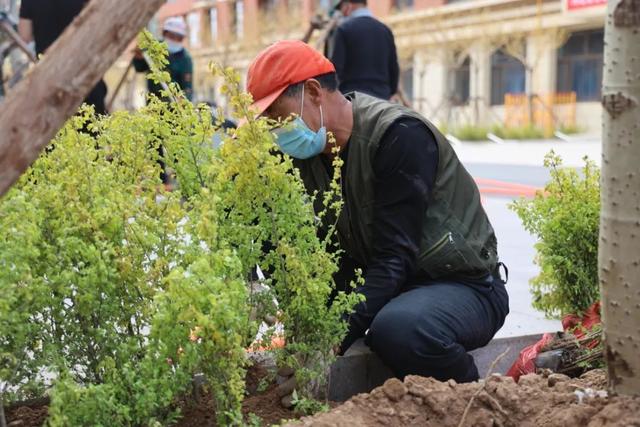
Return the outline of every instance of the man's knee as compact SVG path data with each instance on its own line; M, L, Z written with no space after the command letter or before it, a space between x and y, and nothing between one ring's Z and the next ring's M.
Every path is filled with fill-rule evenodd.
M367 342L373 351L379 355L381 359L399 374L404 371L404 375L418 372L405 372L407 368L413 367L420 358L436 359L445 358L449 350L444 340L439 339L426 332L429 328L425 325L423 320L409 313L401 311L387 311L383 310L374 319L370 327Z
M463 346L434 326L428 323L428 319L420 318L405 311L388 311L382 310L376 317L371 325L367 339L368 345L397 376L415 375L430 376L440 380L444 380L452 378L460 382L477 380L477 370L471 356L467 354Z
M410 329L417 319L411 319L414 317L409 314L396 311L392 311L382 310L374 319L370 326L367 338L367 342L372 349L377 352L386 354L387 352L404 350L411 345Z

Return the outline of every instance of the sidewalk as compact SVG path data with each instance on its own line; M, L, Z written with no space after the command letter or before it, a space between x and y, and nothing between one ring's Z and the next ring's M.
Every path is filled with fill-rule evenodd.
M587 156L599 166L601 159L601 142L599 137L582 136L568 142L555 139L551 140L509 141L503 143L483 142L464 142L451 144L463 163L478 163L533 166L542 166L546 154L553 150L561 157L565 166L574 167L580 167L584 165L583 157Z
M500 338L522 336L563 330L560 320L546 319L543 313L533 308L532 303L533 297L530 292L529 283L530 279L539 273L539 266L534 264L536 238L525 231L517 215L506 207L510 202L508 198L493 197L486 197L483 205L493 224L498 240L498 248L501 260L509 267L509 280L507 287L509 298L510 312L503 327L497 333L495 338Z

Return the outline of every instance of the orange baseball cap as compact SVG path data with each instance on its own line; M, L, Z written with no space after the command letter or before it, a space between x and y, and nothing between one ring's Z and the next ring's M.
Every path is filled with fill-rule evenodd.
M304 42L296 40L283 40L275 43L264 50L258 55L249 67L247 81L247 88L254 100L252 107L258 114L262 114L289 86L323 74L335 72L335 67L327 58Z

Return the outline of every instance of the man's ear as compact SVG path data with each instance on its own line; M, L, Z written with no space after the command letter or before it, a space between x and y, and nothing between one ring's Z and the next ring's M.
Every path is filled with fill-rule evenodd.
M319 105L321 104L322 92L322 88L319 82L315 79L310 79L305 82L305 95L311 99L314 104Z

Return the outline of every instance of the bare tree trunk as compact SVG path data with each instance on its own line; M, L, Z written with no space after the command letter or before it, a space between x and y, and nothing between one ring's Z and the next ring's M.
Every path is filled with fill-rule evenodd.
M614 392L640 395L640 151L640 0L609 0L605 36L604 79L603 92L604 120L602 186L602 208L600 229L599 266L605 338L605 355L609 373L609 383Z
M48 51L44 58L22 82L11 90L0 108L0 196L4 194L37 157L42 148L46 146L69 117L74 114L84 98L144 25L149 21L155 12L165 1L161 0L92 0L89 4Z

